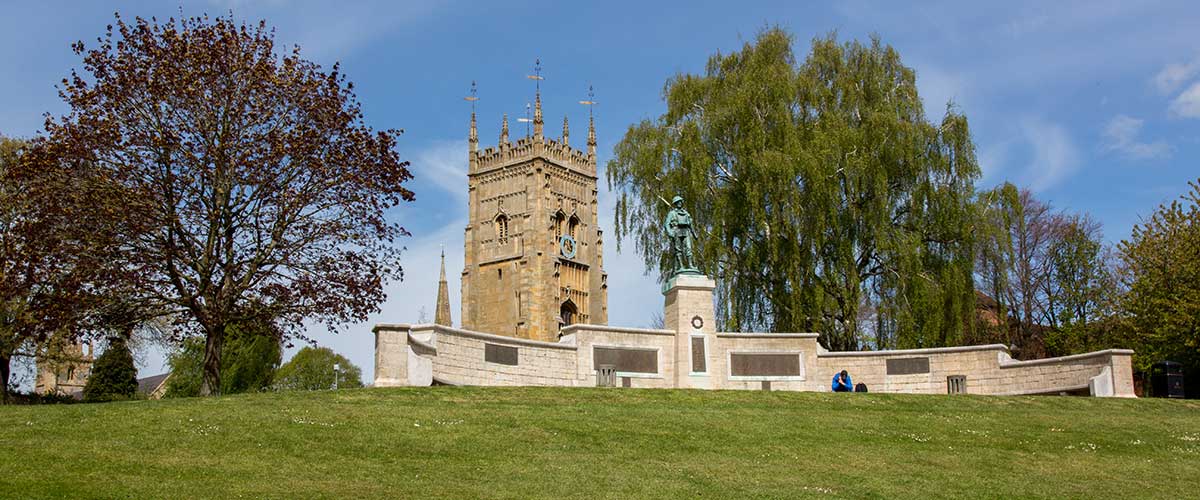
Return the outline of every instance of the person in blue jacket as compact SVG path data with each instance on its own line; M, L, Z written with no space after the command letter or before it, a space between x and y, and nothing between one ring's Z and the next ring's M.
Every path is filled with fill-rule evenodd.
M832 382L832 392L853 392L854 385L851 378L846 370L842 370L841 372L834 375Z

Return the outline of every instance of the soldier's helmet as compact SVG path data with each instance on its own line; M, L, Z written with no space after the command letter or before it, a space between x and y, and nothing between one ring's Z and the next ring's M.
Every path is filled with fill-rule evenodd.
M683 200L682 196L677 195L673 198L672 203L672 205L678 206L682 204Z

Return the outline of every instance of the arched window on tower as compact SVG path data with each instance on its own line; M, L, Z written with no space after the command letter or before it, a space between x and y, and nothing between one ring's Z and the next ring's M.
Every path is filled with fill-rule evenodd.
M502 213L496 217L494 222L496 238L497 242L502 245L507 244L509 235L508 216Z
M556 244L560 241L564 233L565 225L565 214L560 210L553 216L552 223L554 231L554 240Z
M568 222L568 227L567 232L574 240L578 241L577 234L577 228L580 223L580 219L576 215L572 215Z
M574 303L569 299L562 303L560 310L560 328L572 325L577 321L577 309Z

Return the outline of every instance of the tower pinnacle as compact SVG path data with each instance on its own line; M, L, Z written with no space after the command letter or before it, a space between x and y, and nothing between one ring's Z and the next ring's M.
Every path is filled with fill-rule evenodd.
M504 114L502 120L502 127L499 142L501 147L503 147L509 143L509 134L507 114Z
M470 101L472 106L470 123L469 140L469 151L474 154L478 149L478 136L476 120L475 103L478 99L477 94L476 82L472 80L471 88L471 92L470 96L464 97L464 100Z
M593 113L594 105L598 103L594 99L594 91L593 86L589 85L588 99L579 101L579 103L589 106L589 126L587 142L589 162L594 166L596 162L596 140L594 124L594 117Z
M541 75L541 67L540 58L535 61L534 75L528 75L526 77L535 81L535 105L533 121L533 125L534 131L533 135L536 142L543 137L543 119L540 95L540 81L544 79Z
M594 117L589 116L589 126L587 144L589 161L594 164L596 160L596 149L597 143L594 124Z
M534 138L540 138L543 136L543 119L541 102L540 97L540 89L535 96L535 105L533 122L534 132Z
M564 117L562 135L562 142L564 146L569 146L569 132L568 119L565 115Z

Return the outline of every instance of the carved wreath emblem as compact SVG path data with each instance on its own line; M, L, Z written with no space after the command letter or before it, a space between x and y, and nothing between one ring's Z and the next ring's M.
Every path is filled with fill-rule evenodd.
M703 320L700 316L696 315L691 320L692 326L696 329L701 329L704 324Z

